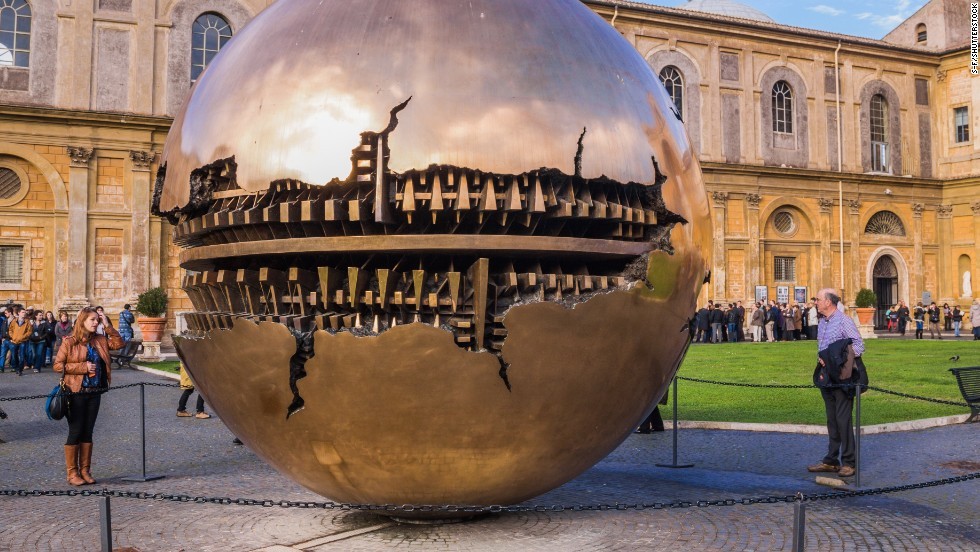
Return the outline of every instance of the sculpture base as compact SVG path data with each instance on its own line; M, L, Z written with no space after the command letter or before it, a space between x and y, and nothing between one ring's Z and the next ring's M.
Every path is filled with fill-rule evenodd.
M143 353L137 356L137 360L145 362L158 362L163 360L161 353L161 342L143 342Z
M857 326L862 339L877 339L878 337L875 333L873 324L861 324Z

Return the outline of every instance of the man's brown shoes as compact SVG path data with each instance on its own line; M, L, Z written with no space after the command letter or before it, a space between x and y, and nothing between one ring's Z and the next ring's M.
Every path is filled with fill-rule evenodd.
M822 462L817 464L806 467L809 472L837 472L840 470L840 466L823 463Z

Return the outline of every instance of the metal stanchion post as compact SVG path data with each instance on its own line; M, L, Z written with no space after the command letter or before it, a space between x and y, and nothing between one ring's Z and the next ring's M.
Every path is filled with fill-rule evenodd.
M855 389L856 393L855 402L855 453L855 476L854 487L861 487L861 443L860 439L861 435L861 387L859 384Z
M147 475L146 470L146 440L145 417L145 386L142 382L139 384L140 390L140 409L141 431L141 475L135 476L131 476L123 478L124 481L134 481L143 482L155 480L163 478L163 475Z
M101 536L101 548L102 552L112 552L112 538L111 521L110 496L102 496L100 499L100 514Z
M805 517L806 505L801 499L794 502L794 514L793 531L792 552L803 552L805 548Z
M693 467L695 464L687 464L679 465L677 461L678 457L678 433L679 429L678 424L678 400L677 396L678 382L676 375L673 380L672 390L673 396L673 409L672 416L673 424L672 433L673 443L672 464L655 464L659 467L678 468L686 468Z

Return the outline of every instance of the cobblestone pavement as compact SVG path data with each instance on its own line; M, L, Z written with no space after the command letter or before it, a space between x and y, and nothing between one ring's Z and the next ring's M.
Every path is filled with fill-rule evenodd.
M116 498L112 500L114 545L144 551L264 550L270 552L420 548L436 550L789 550L794 506L785 504L631 511L501 513L464 523L437 525L401 525L379 516L356 512L213 505ZM671 460L671 433L634 435L605 460L568 484L532 501L535 505L689 501L826 492L803 467L823 456L825 436L707 430L681 430L679 461L697 464L693 469L674 470L654 466ZM116 390L105 396L95 438L94 471L101 488L221 497L324 501L266 466L245 448L232 445L232 436L217 417L207 420L174 417L179 389L147 387L148 473L165 475L165 479L144 483L123 482L123 477L140 473L138 388ZM887 495L814 502L807 504L807 550L980 550L980 480ZM980 424L868 436L863 439L864 487L906 484L980 471ZM98 499L91 497L0 497L0 551L99 549ZM41 400L0 403L10 416L0 427L0 489L66 489L62 449L66 424L44 419ZM57 377L51 373L16 375L0 374L0 398L49 392ZM121 369L114 374L114 384L172 381L138 372ZM800 400L819 400L817 394L802 390Z

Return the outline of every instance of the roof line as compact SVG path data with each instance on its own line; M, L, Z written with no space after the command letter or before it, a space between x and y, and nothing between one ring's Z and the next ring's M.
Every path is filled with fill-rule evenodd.
M647 13L680 16L703 20L738 24L747 27L794 33L794 34L881 48L894 51L912 53L924 55L943 55L963 49L962 45L939 51L916 47L902 46L876 39L793 26L779 23L762 21L709 13L643 3L629 0L581 0L585 3L613 7L624 7Z

